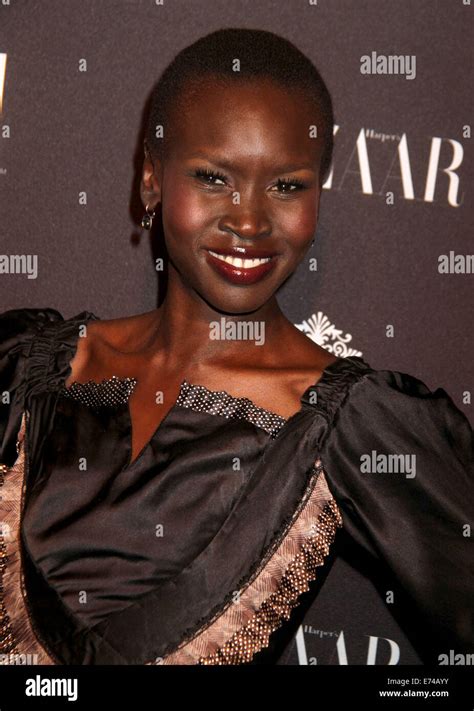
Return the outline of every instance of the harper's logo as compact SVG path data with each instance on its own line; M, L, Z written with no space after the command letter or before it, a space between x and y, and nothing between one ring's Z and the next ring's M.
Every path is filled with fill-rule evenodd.
M403 199L427 202L434 202L438 179L446 193L449 206L458 207L463 203L464 193L460 196L460 178L457 172L463 162L464 148L460 141L444 137L432 137L429 149L422 148L429 157L424 180L424 192L421 188L420 196L416 196L412 168L414 157L410 152L407 134L403 133L393 151L387 156L385 141L380 140L372 141L370 151L366 139L376 138L370 134L373 129L361 128L345 165L341 169L335 161L323 186L324 189L341 190L346 182L356 180L356 191L360 193L359 184L363 194L384 196L388 206L395 203L395 193L389 187L394 186ZM387 168L379 185L374 188L371 166L371 160L379 162L382 151L386 159ZM471 127L467 124L462 127L462 137L467 139L471 137ZM333 133L334 137L339 132L340 126L335 123ZM381 135L392 136L390 132L377 132ZM339 182L333 186L336 178Z
M400 658L400 647L395 641L390 639L367 635L368 639L366 665L374 665L378 663L377 660L382 645L386 649L388 644L390 655L386 665L398 665ZM303 626L299 626L295 639L299 665L317 665L317 658L313 657L308 657ZM347 649L343 630L339 633L329 633L329 637L335 639L335 648L339 665L349 665ZM308 630L310 634L314 634L315 630Z
M6 72L6 68L7 54L3 53L0 53L0 114L4 113L3 112L3 101L5 81Z
M381 132L376 131L373 129L366 129L365 133L366 137L374 140L378 140L385 144L385 141L393 142L401 140L401 136L397 134L388 134Z
M319 311L301 323L295 323L294 325L316 343L335 355L340 357L355 356L362 356L362 352L348 346L352 339L352 335L348 333L344 334L342 330L337 328L322 311Z
M25 696L45 696L49 697L56 696L64 696L68 698L68 701L76 701L78 697L78 682L77 678L44 678L37 674L34 678L30 678L26 679Z

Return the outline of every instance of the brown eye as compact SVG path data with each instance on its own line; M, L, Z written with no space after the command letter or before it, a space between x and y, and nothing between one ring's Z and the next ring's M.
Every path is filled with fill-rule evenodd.
M203 179L203 181L210 185L216 185L215 180L220 180L225 182L227 179L227 177L221 173L217 171L213 171L209 169L197 169L195 172L195 176Z
M279 179L277 183L278 188L286 188L282 192L285 194L292 192L296 192L306 187L304 183L297 179ZM288 187L292 187L295 188L291 190L287 190Z

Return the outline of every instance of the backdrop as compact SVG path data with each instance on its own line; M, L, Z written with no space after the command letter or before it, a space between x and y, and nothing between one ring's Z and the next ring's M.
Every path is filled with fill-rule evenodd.
M470 0L285 0L83 0L75 2L60 0L0 0L1 200L0 308L54 307L68 318L86 309L105 319L148 311L158 306L158 280L154 265L156 246L139 225L142 213L138 192L142 154L144 112L152 85L179 50L210 31L227 26L269 29L291 40L316 63L332 93L336 121L333 169L324 187L315 244L308 256L316 258L317 271L310 270L306 259L279 296L284 312L310 337L339 355L362 355L374 368L388 368L414 374L432 388L443 387L462 411L473 421L470 399L474 370L472 355L472 250L470 233L472 169L471 127L472 115L472 12ZM345 579L345 592L362 584L355 572L343 568L300 628L291 659L296 663L345 663L336 642L343 628L350 662L371 663L369 638L391 640L402 650L400 663L412 661L412 653L401 633L386 617L373 589L373 605L356 628L344 601L333 616L338 579ZM393 662L393 646L378 644L376 661Z

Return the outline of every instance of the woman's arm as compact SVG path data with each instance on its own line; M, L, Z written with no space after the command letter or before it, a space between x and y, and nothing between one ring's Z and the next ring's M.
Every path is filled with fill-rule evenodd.
M386 602L391 611L405 620L405 629L430 662L438 663L439 654L474 652L474 435L468 420L443 389L431 392L418 378L398 372L372 370L352 386L348 396L337 412L322 448L321 457L327 473L328 484L341 509L344 527L353 540L383 565L393 581L393 590L386 590Z
M12 466L17 456L16 449L17 435L20 427L28 378L29 355L36 338L46 324L63 319L62 315L57 311L49 308L44 309L24 308L6 311L0 314L0 463Z

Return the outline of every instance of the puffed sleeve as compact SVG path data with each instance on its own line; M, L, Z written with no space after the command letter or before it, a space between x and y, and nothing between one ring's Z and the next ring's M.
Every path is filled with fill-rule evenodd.
M337 412L321 450L329 487L341 510L344 528L354 543L379 562L392 585L386 592L386 603L393 611L410 611L404 618L406 631L424 654L427 663L437 663L440 654L474 652L474 435L468 420L442 388L432 391L419 379L403 373L372 369L353 385Z
M29 368L29 355L34 341L45 325L55 321L63 321L62 315L54 309L23 308L6 311L0 314L0 463L12 466L17 456L16 449L17 435L20 427Z

